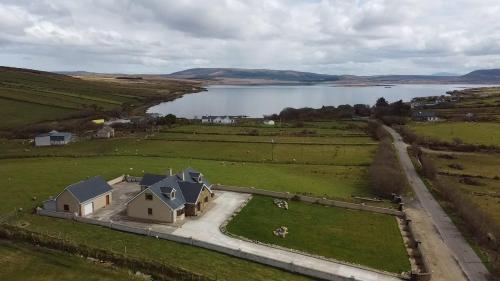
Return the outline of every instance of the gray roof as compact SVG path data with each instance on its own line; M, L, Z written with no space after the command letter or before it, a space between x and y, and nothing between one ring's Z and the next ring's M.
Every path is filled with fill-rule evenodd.
M161 175L153 174L146 173L142 178L139 184L142 186L150 186L166 178L166 176L165 175Z
M81 203L82 203L91 199L112 191L111 186L100 176L96 176L80 182L70 185L65 189L73 194L76 199Z
M190 167L186 169L176 176L180 179L178 180L183 180L183 173L184 175L184 180L188 182L194 183L198 183L199 182L198 180L201 175L201 183L205 184L209 189L211 185L205 177L201 173L194 169Z
M176 195L174 199L169 198L164 195L162 191L170 189L181 190L179 186L177 178L175 176L171 176L165 178L162 180L150 186L149 185L149 190L159 197L161 200L174 210L179 208L183 206L186 202L182 193L183 192L176 192Z
M203 189L203 185L202 183L184 182L186 181L182 182L178 182L178 184L187 203L195 204L199 196L199 195Z
M53 137L63 137L64 139L68 139L72 137L72 134L69 132L65 132L51 131L51 132L43 134L40 134L35 137L44 137L48 136Z

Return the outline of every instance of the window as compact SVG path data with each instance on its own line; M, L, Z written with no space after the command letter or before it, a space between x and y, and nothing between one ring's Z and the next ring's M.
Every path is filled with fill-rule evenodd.
M64 207L64 211L68 212L69 210L69 205L65 204L64 203L63 209Z
M145 195L145 199L148 200L153 200L153 195L149 193L146 193Z
M152 215L153 213L153 212L152 208L148 208L148 215Z

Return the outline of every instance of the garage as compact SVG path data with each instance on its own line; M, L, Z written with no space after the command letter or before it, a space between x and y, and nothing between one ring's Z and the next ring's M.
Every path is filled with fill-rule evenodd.
M90 203L83 205L83 210L82 214L83 216L88 215L92 213L94 209L93 204L93 202L90 202Z

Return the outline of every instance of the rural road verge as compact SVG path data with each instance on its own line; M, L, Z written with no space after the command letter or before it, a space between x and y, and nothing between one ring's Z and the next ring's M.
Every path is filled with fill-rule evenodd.
M383 127L391 134L398 157L403 170L418 200L408 203L407 213L415 225L415 229L421 240L421 246L428 257L433 278L433 280L457 280L486 281L489 274L486 268L475 252L470 246L449 217L432 195L417 173L409 156L407 150L408 145L404 143L400 135L393 129L387 126Z

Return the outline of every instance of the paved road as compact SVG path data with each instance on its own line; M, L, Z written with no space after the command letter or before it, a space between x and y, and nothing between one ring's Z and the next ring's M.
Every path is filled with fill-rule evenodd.
M416 227L416 230L421 232L421 237L427 237L422 242L422 246L426 247L432 254L434 245L428 245L434 242L439 244L440 239L446 247L445 252L440 251L440 257L428 256L432 260L431 265L437 271L444 272L445 276L439 276L439 280L461 280L460 276L456 276L456 271L453 267L453 262L447 260L446 250L452 254L452 258L457 261L459 266L469 281L478 281L487 280L488 271L479 258L463 237L451 220L431 194L417 173L413 165L407 152L407 145L402 140L401 136L391 128L385 126L385 129L392 135L394 142L401 164L410 184L414 191L419 202L413 205L416 220L421 219L420 223L425 224L432 223L441 238L437 240L429 229ZM419 207L427 213L425 214L419 213Z

